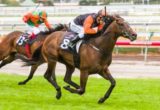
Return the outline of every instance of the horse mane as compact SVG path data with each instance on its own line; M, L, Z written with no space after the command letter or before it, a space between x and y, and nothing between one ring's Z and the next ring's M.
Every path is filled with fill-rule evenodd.
M54 32L59 31L67 27L63 24L58 24L54 29L43 31L42 31L37 35L48 35Z
M107 29L110 24L112 24L112 22L116 20L115 19L113 16L109 16L109 21L106 21L106 22L101 32L99 32L96 34L92 35L86 34L84 38L85 40L83 41L88 42L94 42L96 38L101 37L99 36L103 36L104 33L105 35L105 30ZM27 61L24 65L26 66L33 65L38 64L36 63L40 60L41 52L40 54L42 46L38 47L40 48L37 48L32 56L32 60L31 61ZM61 29L66 28L65 25L61 25L59 26L52 31L41 32L40 34L44 34L42 35L47 34L57 31L59 31ZM118 15L115 15L120 18L122 18Z
M115 17L113 18L122 18L119 14L115 14L111 16Z

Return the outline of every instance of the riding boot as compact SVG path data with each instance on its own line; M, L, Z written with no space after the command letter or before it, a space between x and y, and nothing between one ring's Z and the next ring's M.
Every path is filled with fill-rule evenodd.
M71 47L73 47L80 39L78 35L69 43L70 48Z
M26 54L28 58L32 58L31 57L30 45L27 43L25 46Z

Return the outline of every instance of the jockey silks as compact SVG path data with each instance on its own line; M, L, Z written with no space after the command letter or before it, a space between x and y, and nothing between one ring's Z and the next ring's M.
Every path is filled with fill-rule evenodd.
M98 14L94 13L90 13L88 14L80 15L74 19L74 23L77 25L82 26L84 29L84 34L96 34L99 29L100 31L103 27L103 24L102 24L97 23L97 20ZM97 27L97 30L95 30L95 27Z
M51 27L51 26L48 21L47 19L47 15L45 18L44 16L42 20L41 17L40 12L36 12L32 11L34 12L30 12L25 15L24 14L23 21L29 25L29 26L33 26L38 27L40 24L45 23L46 26L49 30Z

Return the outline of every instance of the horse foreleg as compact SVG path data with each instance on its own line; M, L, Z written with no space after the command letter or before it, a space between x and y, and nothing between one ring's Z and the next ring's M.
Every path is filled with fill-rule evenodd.
M48 81L49 82L54 86L57 92L56 97L58 99L62 98L61 97L61 89L59 85L58 85L56 81L55 72L56 62L51 62L53 63L48 63L48 67L46 72L45 72L44 76Z
M65 89L71 92L72 93L76 93L82 95L84 92L85 94L85 89L88 78L88 73L84 72L81 72L80 77L80 88L79 89L75 89L68 87Z
M30 73L27 79L25 79L25 80L18 83L19 85L23 85L27 83L28 81L32 79L33 76L39 65L33 65L31 68Z
M3 60L2 61L0 65L0 68L4 66L9 63L10 63L15 60L15 53L8 56L8 57Z
M108 98L109 98L110 95L112 91L116 84L116 82L110 73L109 69L108 68L107 66L104 71L104 73L103 71L100 75L107 80L109 80L111 84L109 88L105 94L104 97L100 98L98 102L98 103L102 103Z
M80 86L71 80L72 75L75 70L75 67L70 66L66 65L66 73L64 79L64 81L74 87L74 88L79 89L80 87ZM64 89L66 89L70 86L64 86Z

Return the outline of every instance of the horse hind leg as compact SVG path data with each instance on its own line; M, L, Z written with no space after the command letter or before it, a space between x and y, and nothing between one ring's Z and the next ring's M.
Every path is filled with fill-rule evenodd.
M8 57L3 60L2 61L0 64L0 68L4 66L9 63L10 63L15 60L15 54L17 53L13 53L8 56Z
M18 83L18 85L25 85L28 81L32 79L33 76L39 65L33 65L31 68L29 76L28 76L26 80L25 78L25 80Z
M104 70L104 72L100 73L99 73L104 79L109 80L111 84L109 88L103 97L99 99L98 103L102 103L107 99L108 99L112 91L116 84L116 81L115 80L110 73L109 69L108 68L107 66Z
M72 93L76 93L80 95L84 94L85 92L85 90L88 78L88 72L82 72L81 70L80 79L80 85L79 89L75 89L68 87L67 90Z
M61 97L61 89L59 85L58 85L56 81L55 72L56 62L51 62L53 63L48 63L48 67L44 75L44 76L48 81L49 82L54 86L57 92L56 97L58 99L62 98Z
M68 65L66 65L66 73L64 79L64 81L72 86L77 89L81 88L80 87L80 86L71 80L72 75L75 69L76 68ZM67 88L71 86L64 86L64 89L69 89Z

